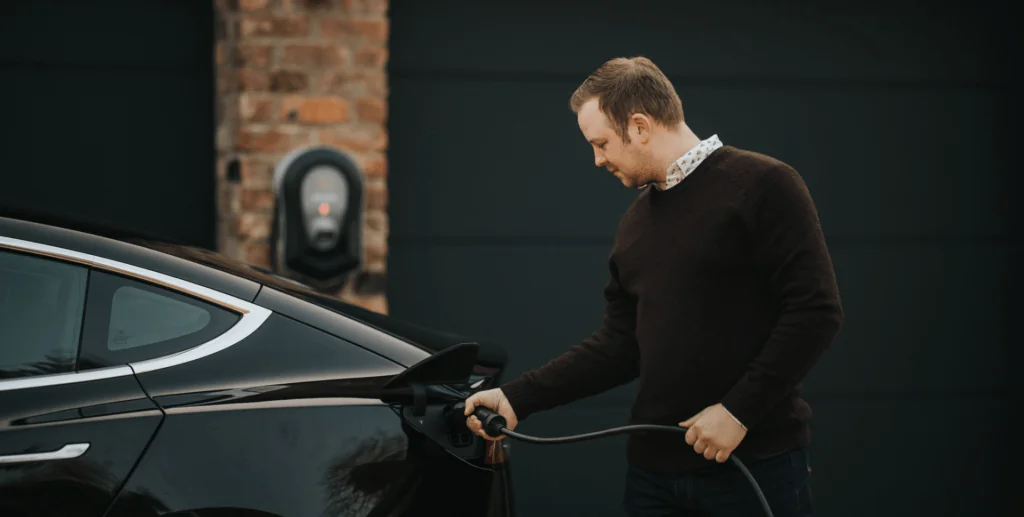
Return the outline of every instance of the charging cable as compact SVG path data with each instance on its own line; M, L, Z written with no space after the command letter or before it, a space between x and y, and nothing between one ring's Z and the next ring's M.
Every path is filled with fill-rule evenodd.
M507 423L504 417L486 407L478 406L473 413L480 421L485 432L490 436L496 438L502 435L528 443L539 444L559 444L579 442L604 437L634 432L655 431L673 432L685 434L689 428L675 426L644 424L630 425L582 434L557 437L536 437L520 433L507 429ZM760 502L765 514L769 517L774 517L763 493L753 476L744 464L734 455L730 455L729 459L747 478L754 490ZM465 405L462 401L452 407L452 414L460 416L464 413Z

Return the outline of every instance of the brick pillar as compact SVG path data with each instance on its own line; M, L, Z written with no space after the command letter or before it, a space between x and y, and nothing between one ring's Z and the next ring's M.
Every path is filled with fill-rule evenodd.
M308 145L330 145L352 156L365 174L365 211L363 233L363 265L338 295L347 301L386 314L387 308L383 285L386 274L388 220L386 210L387 83L385 72L388 33L387 0L216 0L217 131L218 247L223 254L251 264L269 266L269 237L273 203L271 181L274 164L292 149Z

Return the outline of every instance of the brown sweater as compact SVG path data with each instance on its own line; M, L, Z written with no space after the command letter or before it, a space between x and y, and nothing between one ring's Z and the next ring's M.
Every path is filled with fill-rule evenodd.
M607 302L603 328L543 366L501 386L520 420L532 414L602 392L639 378L639 391L628 422L675 425L719 401L750 430L734 454L747 459L809 443L810 406L799 396L803 379L839 331L843 316L832 264L814 205L802 178L790 166L764 155L725 146L712 153L683 182L664 192L648 186L633 202L620 221L609 261L610 277L604 291ZM661 471L683 471L711 463L685 443L681 433L653 433L628 437L629 464Z

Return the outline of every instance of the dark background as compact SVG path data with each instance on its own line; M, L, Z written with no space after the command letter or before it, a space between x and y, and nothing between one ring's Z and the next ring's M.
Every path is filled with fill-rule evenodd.
M209 248L216 245L214 104L213 1L158 2L131 0L76 1L58 0L33 0L0 7L0 97L3 101L2 166L0 174L0 209L29 210L82 217Z
M1011 237L1019 234L1016 203L1018 179L1014 32L1001 8L907 4L825 6L804 2L775 8L764 2L539 2L400 1L391 3L389 188L391 227L388 297L394 315L496 341L511 351L510 376L542 364L600 326L608 255L618 217L636 194L597 167L568 107L569 95L596 66L615 56L646 55L660 65L678 88L690 127L703 139L717 133L724 143L772 155L794 166L803 175L818 206L837 273L846 315L845 328L805 384L813 411L812 480L820 516L989 515L1009 502L1010 415L1018 411L1019 377L1011 374L1020 338L1010 324L1021 313ZM512 444L518 508L524 515L621 515L625 437L557 447ZM631 385L533 417L520 429L536 435L570 434L625 424L635 387Z
M1020 180L1016 27L1004 6L908 3L767 6L762 2L495 2L392 1L389 76L389 300L392 315L500 343L510 351L509 376L540 365L599 327L607 258L618 217L636 194L598 168L568 109L568 96L589 72L613 56L647 55L664 68L680 92L689 124L702 139L716 133L726 143L786 160L804 175L818 206L837 272L846 315L845 328L805 384L813 410L813 489L820 515L993 515L1010 506L1011 461L1020 451L1008 426L1021 401L1019 330L1011 325L1020 315ZM5 99L0 205L90 215L210 248L215 236L213 33L212 2L107 2L85 4L33 2L0 11L0 98ZM519 515L621 515L624 437L553 448L513 444L515 486ZM624 423L636 387L631 385L531 418L523 429L538 436L580 432Z

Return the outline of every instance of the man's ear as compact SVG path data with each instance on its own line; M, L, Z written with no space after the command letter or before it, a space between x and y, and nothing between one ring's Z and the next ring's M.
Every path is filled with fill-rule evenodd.
M630 129L635 132L635 138L641 143L645 143L650 139L652 126L652 120L647 115L640 113L635 113L631 115L630 122Z

